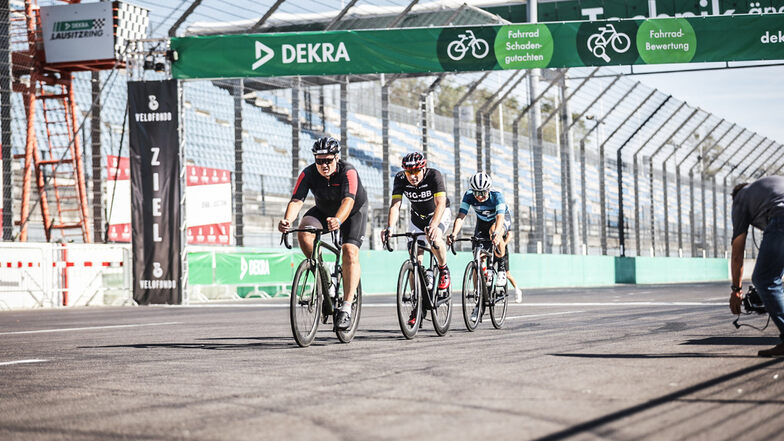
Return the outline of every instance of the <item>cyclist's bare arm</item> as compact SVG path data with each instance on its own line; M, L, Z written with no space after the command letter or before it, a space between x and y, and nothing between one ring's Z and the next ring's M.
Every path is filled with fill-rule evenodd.
M389 208L388 217L387 227L391 229L391 227L397 224L399 217L400 207L402 203L402 197L395 197L393 194L393 198Z
M494 234L497 229L501 227L504 223L504 215L502 212L501 214L497 214L495 218L495 222L491 226L489 230L490 235Z
M440 223L444 213L446 206L446 196L442 194L434 197L435 207L434 212L430 226L435 229Z
M288 203L284 216L284 218L278 223L278 228L280 232L286 232L290 227L298 215L305 202L301 200L293 199Z
M334 217L327 217L327 228L331 231L337 230L340 226L349 216L353 208L354 203L354 199L350 197L345 197L342 201Z
M453 224L451 235L456 236L460 231L462 227L462 225L466 216L464 213L458 213Z

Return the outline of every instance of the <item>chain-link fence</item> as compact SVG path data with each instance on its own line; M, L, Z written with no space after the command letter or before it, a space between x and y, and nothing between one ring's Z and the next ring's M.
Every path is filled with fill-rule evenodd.
M650 87L609 67L534 71L452 74L408 78L388 75L183 81L182 110L186 163L232 171L233 191L232 244L247 246L277 246L275 226L289 199L294 177L311 161L310 144L325 133L340 138L346 150L343 158L354 164L368 192L372 213L367 235L375 238L385 224L392 182L403 153L425 149L430 164L443 172L454 211L457 207L471 175L482 169L490 173L514 215L515 252L667 256L725 256L731 231L729 192L735 183L780 171L782 145ZM73 84L85 166L93 240L106 241L107 222L116 206L114 186L108 187L107 157L128 155L126 81L167 78L166 67L140 64L126 69L74 73ZM3 142L4 240L19 238L22 184L25 180L21 159L25 152L27 119L22 93L12 92L13 85L26 80L20 71L12 78L10 64L0 65L1 113ZM141 60L164 53L166 42L148 41L135 49ZM45 240L41 217L32 203L29 240ZM13 40L0 38L0 57L9 61ZM0 10L0 22L7 26L3 36L13 36L10 19ZM35 125L39 138L45 136L45 126Z

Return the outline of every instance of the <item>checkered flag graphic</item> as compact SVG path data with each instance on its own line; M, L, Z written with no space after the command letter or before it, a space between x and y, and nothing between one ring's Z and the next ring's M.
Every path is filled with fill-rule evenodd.
M94 24L96 28L103 28L105 24L106 19L104 18L99 18L94 20Z

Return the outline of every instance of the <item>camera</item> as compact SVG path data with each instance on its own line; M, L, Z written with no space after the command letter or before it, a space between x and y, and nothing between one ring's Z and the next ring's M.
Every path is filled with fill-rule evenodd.
M759 314L763 314L767 312L765 307L758 293L753 285L751 285L746 293L743 297L742 302L744 309L747 314L755 313Z

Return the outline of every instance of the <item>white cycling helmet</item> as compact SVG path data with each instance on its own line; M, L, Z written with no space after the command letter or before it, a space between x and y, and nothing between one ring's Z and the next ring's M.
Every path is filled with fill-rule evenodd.
M473 191L489 191L492 185L492 181L489 175L483 172L479 172L472 176L469 181L470 185L470 189Z

